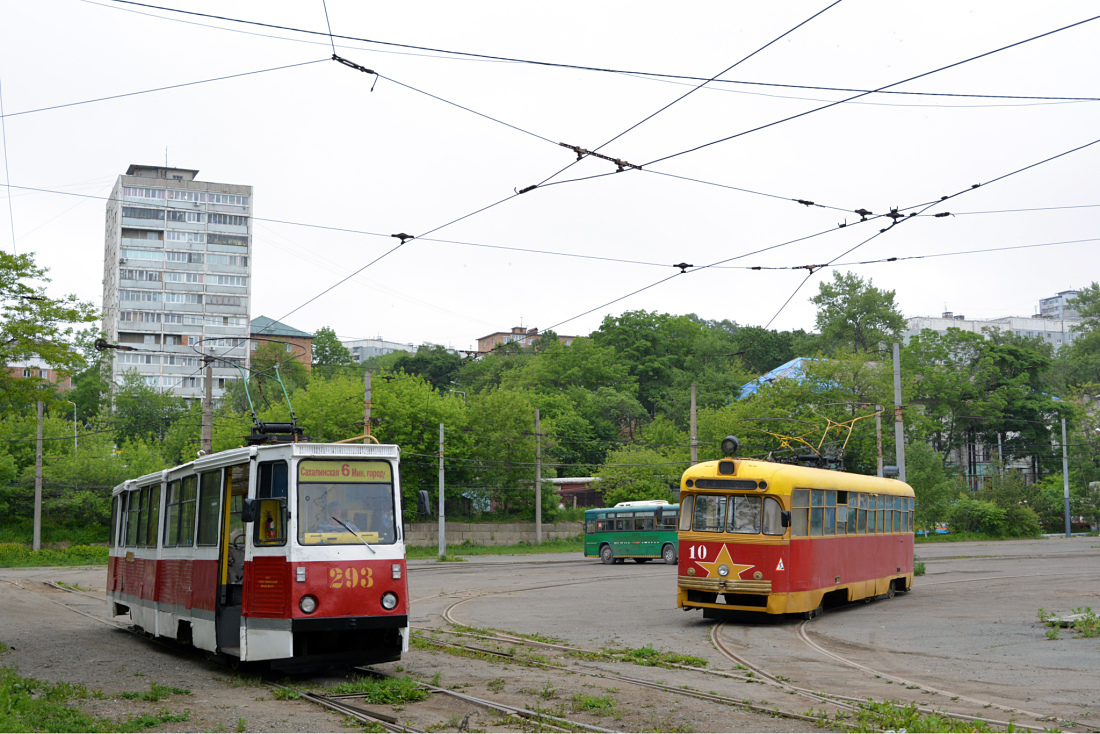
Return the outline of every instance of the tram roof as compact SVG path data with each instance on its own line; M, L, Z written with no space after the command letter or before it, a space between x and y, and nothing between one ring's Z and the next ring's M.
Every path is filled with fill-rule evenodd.
M717 475L719 460L698 463L685 471L682 480L700 478L719 478L764 480L777 485L773 488L769 487L769 493L787 494L792 488L850 491L913 496L914 492L910 485L897 479L880 477L774 462L735 458L736 470L734 475Z

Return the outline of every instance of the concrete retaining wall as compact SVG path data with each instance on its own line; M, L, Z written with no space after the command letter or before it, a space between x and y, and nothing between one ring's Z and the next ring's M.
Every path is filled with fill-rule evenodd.
M497 545L512 545L524 542L533 544L535 540L535 523L472 523L446 522L445 528L447 545L459 545L468 540L471 544L492 546ZM407 545L424 546L438 546L438 521L434 522L410 523L404 525L405 538ZM570 539L574 538L583 532L583 523L578 521L555 523L542 523L542 540Z

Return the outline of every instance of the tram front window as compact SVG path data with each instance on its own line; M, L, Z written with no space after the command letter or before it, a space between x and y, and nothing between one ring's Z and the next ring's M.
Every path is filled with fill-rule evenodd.
M298 504L298 542L303 545L340 545L361 544L365 541L370 544L391 544L395 542L395 519L392 472L388 462L372 461L301 461L299 465Z

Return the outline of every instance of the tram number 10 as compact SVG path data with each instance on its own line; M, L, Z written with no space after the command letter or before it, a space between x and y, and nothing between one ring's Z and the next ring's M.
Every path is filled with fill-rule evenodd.
M373 586L373 576L371 568L359 569L351 568L345 569L337 568L333 568L329 570L330 588L353 588L357 586L367 588Z
M689 556L690 560L700 560L705 561L707 557L707 549L705 545L700 545L698 546L689 546Z

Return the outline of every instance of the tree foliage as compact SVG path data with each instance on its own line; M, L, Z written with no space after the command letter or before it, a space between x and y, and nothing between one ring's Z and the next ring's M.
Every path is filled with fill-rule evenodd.
M832 282L822 282L819 287L819 293L809 300L818 307L816 325L823 340L833 345L845 345L857 352L865 353L879 350L879 343L896 341L905 326L905 320L894 301L895 293L875 288L871 280L865 281L854 273L842 274L834 269Z

